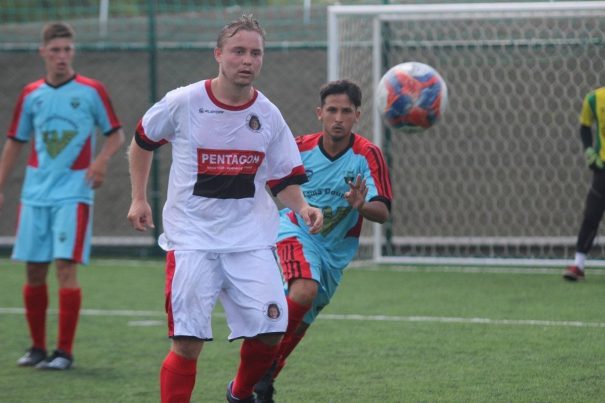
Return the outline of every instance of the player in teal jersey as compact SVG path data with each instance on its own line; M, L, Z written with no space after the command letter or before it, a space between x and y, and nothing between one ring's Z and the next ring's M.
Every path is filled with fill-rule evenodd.
M110 158L117 152L124 141L123 133L104 86L98 81L76 74L72 66L74 55L74 33L71 27L63 23L51 23L44 27L39 51L46 67L46 76L25 86L18 99L0 160L0 212L4 203L4 186L26 142L32 143L20 201L16 239L12 254L13 259L26 262L26 283L23 288L25 311L33 346L16 362L21 366L35 366L40 369L59 370L69 369L73 361L72 351L82 298L76 272L78 263L88 263L92 230L92 210L94 191L104 182ZM47 356L45 330L48 301L47 278L49 267L54 260L59 287L59 315L57 348L52 355ZM97 129L107 137L99 153L94 157Z
M281 343L277 360L272 368L254 388L259 402L273 402L273 381L285 364L285 360L304 336L305 332L323 308L328 305L340 282L344 270L356 254L363 220L384 223L389 217L392 198L391 184L387 167L380 149L367 139L352 131L360 116L361 90L355 83L347 80L328 82L320 91L320 105L315 112L323 127L321 132L297 137L297 143L309 182L302 185L303 193L310 204L321 208L324 216L323 230L318 234L310 234L303 220L291 211L282 209L278 242L278 253L286 285L289 317L287 330Z
M574 264L567 267L563 274L564 279L571 281L577 281L585 278L585 272L584 268L587 255L591 249L598 230L599 225L605 211L605 171L604 167L605 153L605 106L605 87L601 87L588 93L584 98L580 121L580 134L584 150L586 164L593 172L592 184L586 198L584 214L577 240ZM597 129L594 137L592 131L593 126Z

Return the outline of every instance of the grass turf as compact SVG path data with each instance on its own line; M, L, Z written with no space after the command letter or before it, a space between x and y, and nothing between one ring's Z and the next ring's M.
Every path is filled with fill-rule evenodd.
M407 268L380 267L348 270L331 305L324 310L292 356L276 383L276 402L598 402L605 396L605 320L602 306L605 276L588 274L587 281L576 284L564 282L558 273L464 272L439 268ZM96 260L78 272L85 297L75 347L75 368L63 373L45 372L15 366L15 361L28 346L29 339L23 314L12 309L22 307L21 290L25 272L20 264L0 259L3 269L0 287L0 386L2 402L159 402L158 370L169 346L163 310L163 263L158 261ZM198 374L192 402L224 402L224 388L236 371L240 342L226 342L228 331L219 307L214 319L215 341L206 344L198 365ZM53 348L56 338L56 280L49 276L50 310L47 327L49 348Z

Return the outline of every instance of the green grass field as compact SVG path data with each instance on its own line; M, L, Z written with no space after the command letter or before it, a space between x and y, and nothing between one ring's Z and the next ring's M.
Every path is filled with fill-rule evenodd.
M597 269L588 272L588 280L578 284L565 283L560 276L560 270L500 270L435 267L371 267L363 269L349 269L333 302L320 316L291 358L276 384L277 402L603 402L605 398L605 274ZM1 259L0 306L0 402L159 402L158 372L169 345L163 313L163 263L157 261L97 260L80 270L84 300L74 353L76 361L73 369L63 373L50 373L15 366L15 361L30 344L22 311L21 289L24 277L23 265ZM223 402L225 384L233 377L238 362L239 342L226 342L227 328L223 317L218 310L214 320L215 341L206 345L198 365L198 376L192 402ZM48 319L48 348L54 347L56 337L56 281L50 283L51 312Z

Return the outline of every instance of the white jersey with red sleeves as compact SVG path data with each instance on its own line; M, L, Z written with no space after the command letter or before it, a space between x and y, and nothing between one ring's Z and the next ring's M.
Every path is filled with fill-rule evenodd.
M261 93L255 90L253 98L246 104L235 107L223 104L212 93L210 79L173 90L146 112L138 126L135 137L137 144L144 149L151 151L168 142L172 144L172 158L166 202L163 211L164 233L160 236L159 245L166 250L197 250L231 252L273 247L276 240L279 223L277 207L266 189L267 184L274 195L290 184L302 184L307 180L294 138L278 109Z

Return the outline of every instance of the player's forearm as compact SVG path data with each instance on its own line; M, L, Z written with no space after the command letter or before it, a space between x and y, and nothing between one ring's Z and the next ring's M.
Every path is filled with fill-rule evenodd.
M0 159L0 192L3 192L3 190L9 175L12 171L17 162L21 151L23 147L23 143L7 139L4 145Z
M146 200L147 186L150 171L153 158L153 152L145 150L138 146L133 139L128 152L129 167L132 192L132 200Z
M379 201L372 201L364 203L362 207L358 210L361 215L366 219L373 222L382 223L386 222L389 217L389 212L387 206L383 202Z
M290 185L285 188L277 194L277 197L282 204L291 210L298 213L304 208L309 206L303 196L299 185Z
M125 140L124 139L125 137L122 129L119 129L107 137L105 141L101 150L97 156L96 159L106 163L110 160L112 156L116 154L122 146Z

